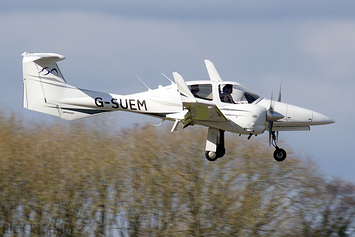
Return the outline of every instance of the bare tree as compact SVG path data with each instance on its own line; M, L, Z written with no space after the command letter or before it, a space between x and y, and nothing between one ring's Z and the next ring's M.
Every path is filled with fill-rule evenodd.
M354 236L355 199L354 184L339 179L327 180L318 172L315 164L292 153L284 163L275 162L270 156L270 149L262 138L249 140L226 134L227 156L210 163L203 157L206 131L198 127L191 127L171 133L169 127L136 126L114 131L112 122L103 118L72 123L36 124L26 127L16 114L8 115L0 112L0 235L55 236L260 236Z

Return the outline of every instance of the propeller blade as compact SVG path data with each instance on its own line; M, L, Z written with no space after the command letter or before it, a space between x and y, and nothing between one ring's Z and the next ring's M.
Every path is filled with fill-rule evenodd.
M275 133L273 136L273 122L285 117L281 114L275 111L274 112L274 108L273 91L271 95L270 105L269 109L267 111L267 120L269 124L269 146L273 145L272 144L272 139L274 139L276 143L278 139L278 130L275 138ZM278 99L278 102L281 102L281 93L282 83L281 81L280 87Z
M282 88L282 82L281 80L280 86L279 95L278 102L281 102L281 96L282 92L281 94ZM276 138L278 143L279 131L276 132Z
M273 90L271 94L270 104L269 111L273 111Z

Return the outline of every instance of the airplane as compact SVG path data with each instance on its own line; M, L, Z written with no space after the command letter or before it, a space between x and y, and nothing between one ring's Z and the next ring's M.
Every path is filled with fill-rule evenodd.
M240 134L248 135L248 139L268 131L269 137L269 145L275 148L273 156L276 161L281 162L286 159L286 151L277 145L279 131L303 131L310 130L310 126L330 124L336 122L321 113L281 102L281 86L278 100L263 98L253 91L239 83L231 81L223 81L213 63L208 60L204 60L210 80L202 80L185 82L182 76L176 72L173 72L174 82L167 77L172 83L167 86L160 86L156 89L149 89L143 92L126 95L99 92L77 88L68 84L64 78L56 62L66 59L62 55L54 53L24 53L22 55L24 89L23 94L23 107L32 110L56 116L66 120L74 120L114 111L125 111L143 114L174 122L171 132L175 131L180 123L185 127L196 125L201 125L208 128L205 150L205 157L210 161L214 161L224 156L226 152L224 137L225 131Z

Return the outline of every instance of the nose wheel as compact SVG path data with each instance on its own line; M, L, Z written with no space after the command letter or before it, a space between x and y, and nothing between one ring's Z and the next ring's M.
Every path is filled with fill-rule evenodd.
M276 149L273 154L275 160L279 162L281 162L285 160L287 155L285 150L281 148L277 147L276 148Z
M205 151L205 156L208 161L214 161L218 159L216 152L210 151Z
M272 144L275 148L275 150L273 154L274 159L279 162L281 162L285 160L287 156L287 154L285 150L281 148L280 149L277 145L277 135L276 137L274 130L272 133Z
M207 142L206 147L205 156L207 160L211 161L215 161L219 158L223 157L224 156L226 151L224 143L224 130L213 129L209 129ZM209 148L207 144L212 144L211 145ZM213 143L211 142L208 141L213 141ZM216 151L211 151L211 150L215 150Z
M210 151L205 151L205 155L206 159L210 161L214 161L224 156L225 152L226 151L224 147L218 147L217 145L217 150L216 152Z

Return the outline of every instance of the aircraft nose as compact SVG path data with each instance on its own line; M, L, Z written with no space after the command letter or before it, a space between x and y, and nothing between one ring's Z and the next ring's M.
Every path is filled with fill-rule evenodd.
M313 111L312 114L312 125L321 125L335 123L335 121L328 117L320 113L316 112Z
M287 107L287 118L288 122L312 125L322 125L334 123L335 121L324 115L320 113L300 107L289 105Z

